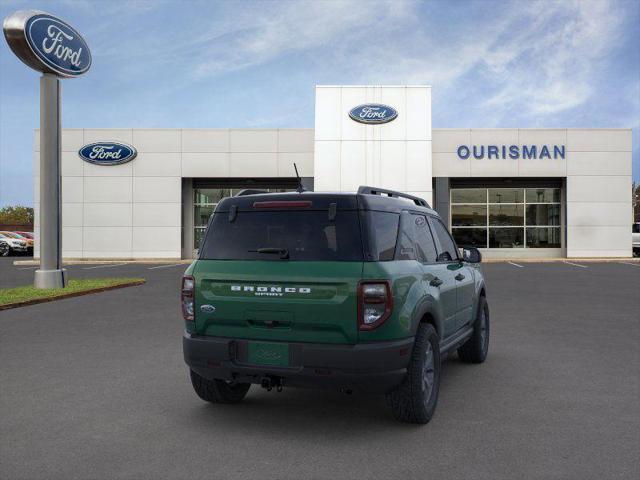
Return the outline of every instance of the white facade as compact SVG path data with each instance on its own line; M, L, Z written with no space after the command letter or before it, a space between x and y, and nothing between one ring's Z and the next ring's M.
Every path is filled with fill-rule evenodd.
M193 186L206 179L210 184L259 180L264 182L292 179L294 161L308 185L312 178L316 191L353 191L363 184L398 190L422 196L444 216L448 218L450 189L461 182L478 186L495 182L527 184L541 181L554 182L562 189L562 246L555 249L488 249L487 254L497 256L631 257L631 129L431 129L431 87L421 86L329 86L316 88L315 129L63 129L62 137L63 257L68 258L178 258L190 256L193 224ZM120 141L135 146L139 155L131 162L115 166L93 165L82 160L77 153L82 146L97 141ZM537 146L539 152L546 145L562 147L562 154L547 158L485 154L483 158L460 158L460 146L511 147ZM390 105L398 111L397 119L380 125L364 125L349 118L350 109L369 102ZM39 143L35 135L34 164L36 256L39 252Z
M432 201L431 122L431 88L427 86L325 86L316 88L314 178L316 191L355 191L361 185L369 185L401 191L419 196L430 202ZM349 119L349 112L356 105L375 103L390 105L398 110L398 117L391 122L379 125L366 125Z

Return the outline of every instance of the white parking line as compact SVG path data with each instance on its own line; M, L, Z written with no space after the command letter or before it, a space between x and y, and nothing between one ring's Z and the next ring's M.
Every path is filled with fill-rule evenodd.
M520 268L524 268L524 266L510 261L506 262L512 265Z
M31 266L33 267L28 267L18 268L18 270L27 270L40 268L37 266Z
M588 268L587 266L575 263L574 263L567 261L563 261L563 263L583 268Z
M88 269L107 268L120 266L127 265L126 263L120 263L118 264L114 264L98 265L89 267L85 267L82 269Z
M154 269L167 268L172 267L186 265L184 264L172 264L168 265L161 265L147 268L150 269Z
M616 262L618 263L628 265L639 267L640 265L640 263L623 262Z

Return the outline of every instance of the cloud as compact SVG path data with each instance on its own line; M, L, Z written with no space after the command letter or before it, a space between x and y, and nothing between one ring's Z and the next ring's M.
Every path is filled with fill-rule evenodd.
M526 106L526 113L533 115L546 115L573 108L585 103L593 92L593 77L600 61L619 40L618 32L623 20L622 13L607 1L575 1L563 3L540 2L528 4L521 14L515 17L513 24L526 24L527 28L515 29L508 42L495 44L488 49L484 56L485 78L500 86L497 92L485 101L485 105L492 106L520 103Z

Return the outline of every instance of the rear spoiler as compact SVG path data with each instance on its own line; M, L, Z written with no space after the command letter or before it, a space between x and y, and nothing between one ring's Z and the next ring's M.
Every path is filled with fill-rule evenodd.
M379 188L375 187L365 186L359 186L357 193L359 194L378 195L382 196L383 194L389 197L400 198L408 199L412 201L418 206L429 208L431 208L429 204L422 198L400 192L396 191Z

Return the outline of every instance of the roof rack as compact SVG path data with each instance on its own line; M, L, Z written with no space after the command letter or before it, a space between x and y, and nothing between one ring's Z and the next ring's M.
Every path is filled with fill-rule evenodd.
M235 197L251 195L269 193L268 190L258 189L243 189L234 195Z
M374 187L366 186L359 186L357 193L359 194L380 195L384 194L389 197L398 198L404 198L413 201L416 205L428 208L431 208L429 204L422 198L396 191Z

